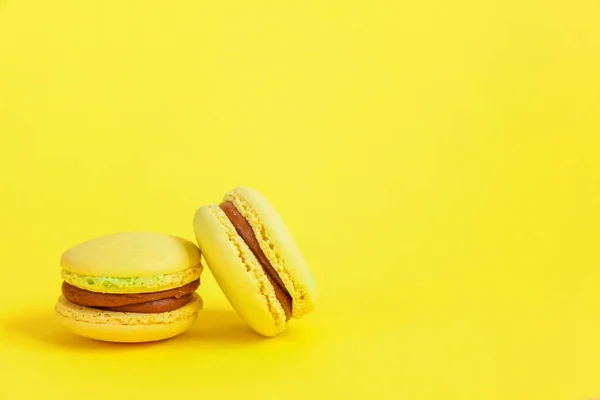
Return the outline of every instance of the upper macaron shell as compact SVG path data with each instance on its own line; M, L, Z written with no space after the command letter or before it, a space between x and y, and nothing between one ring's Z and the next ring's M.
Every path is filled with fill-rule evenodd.
M293 316L297 318L312 311L317 300L317 290L312 274L296 242L282 218L266 197L256 190L249 187L239 187L230 191L224 196L224 200L233 203L237 210L247 219L255 234L263 251L282 280L293 300Z
M197 246L188 240L165 234L154 232L121 232L92 239L72 247L62 254L60 262L62 268L66 271L77 274L90 276L124 278L129 277L141 277L176 273L200 264L201 254Z

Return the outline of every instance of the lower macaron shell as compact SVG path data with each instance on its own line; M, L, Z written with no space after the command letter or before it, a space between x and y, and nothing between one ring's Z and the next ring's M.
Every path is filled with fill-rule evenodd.
M78 305L70 302L61 295L55 307L55 313L60 324L75 334L92 339L104 341L129 343L154 341L166 339L176 336L186 331L194 324L203 305L202 298L195 292L187 304L175 310L161 313L141 313L109 311Z
M154 325L101 325L71 320L59 317L59 320L64 327L74 334L91 339L109 342L122 343L138 343L158 341L168 339L179 335L191 328L196 321L196 317L191 317L168 324Z

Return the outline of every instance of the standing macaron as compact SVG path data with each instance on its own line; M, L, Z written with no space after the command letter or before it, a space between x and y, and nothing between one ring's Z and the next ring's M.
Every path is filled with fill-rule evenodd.
M77 245L63 253L61 261L63 283L62 293L55 307L55 312L60 323L75 334L98 340L117 342L145 342L165 339L181 334L193 325L202 307L202 300L195 291L199 287L202 270L200 251L196 245L184 239L160 233L148 232L123 232L95 238Z
M220 205L210 205L199 208L194 216L194 226L197 242L216 281L235 310L255 331L265 336L272 337L285 330L288 322L291 318L300 318L313 310L317 295L316 287L310 270L294 239L280 216L266 198L256 190L246 187L239 187L227 193Z

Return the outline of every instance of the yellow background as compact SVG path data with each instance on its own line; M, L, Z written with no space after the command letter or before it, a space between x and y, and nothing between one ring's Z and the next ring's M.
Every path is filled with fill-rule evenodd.
M34 1L0 0L0 239L2 281L0 323L0 399L51 398L269 398L528 399L591 399L600 395L600 253L600 4L596 1L233 1ZM313 269L321 296L317 310L274 340L263 340L249 331L232 311L207 270L200 291L206 306L193 330L175 339L155 344L115 345L79 339L59 328L51 313L60 289L59 256L65 249L88 238L123 230L155 230L193 239L192 216L200 205L219 201L224 192L238 185L251 185L265 194L284 217Z

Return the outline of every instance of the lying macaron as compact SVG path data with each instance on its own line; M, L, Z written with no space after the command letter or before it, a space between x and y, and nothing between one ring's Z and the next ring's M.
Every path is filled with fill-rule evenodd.
M194 216L194 227L196 239L208 266L216 281L236 312L257 332L265 336L272 337L284 331L290 318L300 318L313 310L317 296L316 286L308 266L294 239L279 214L262 194L252 188L240 187L227 193L220 205L210 205L199 208Z
M145 342L165 339L181 334L194 324L202 307L202 301L196 290L200 284L200 277L203 270L200 251L196 245L187 240L161 233L147 232L122 232L92 239L75 246L63 253L61 257L62 277L62 293L55 307L55 312L61 324L75 334L94 339L115 342Z

